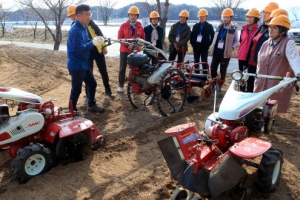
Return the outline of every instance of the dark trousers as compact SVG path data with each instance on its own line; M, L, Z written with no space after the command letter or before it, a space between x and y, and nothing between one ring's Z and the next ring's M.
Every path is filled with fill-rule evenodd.
M93 69L94 59L95 61L102 78L103 84L105 88L105 91L107 91L111 92L111 89L109 83L109 78L108 74L107 69L105 58L106 57L102 54L97 55L97 57L91 57L89 61L89 66L93 74ZM86 90L86 94L87 92L87 84L85 88Z
M254 89L254 87L255 77L249 76L249 78L247 82L247 92L253 93ZM248 65L248 73L252 73L255 74L256 72L257 67L256 66Z
M83 82L87 85L88 89L88 97L87 95L88 101L88 106L93 106L95 103L95 93L97 85L97 83L90 68L89 69L83 70L69 70L69 74L71 75L71 81L72 85L70 97L70 100L72 100L73 106L74 109L78 111L77 106L78 99L81 93L82 84Z
M119 82L119 87L124 87L126 73L127 63L127 56L131 53L121 52L120 53L120 63L119 74L118 78Z
M248 61L244 60L238 60L239 68L240 71L243 72L244 72L244 68L248 66ZM240 86L240 91L245 92L246 90L246 86Z
M193 51L194 55L194 59L195 63L196 63L200 62L200 55L201 57L201 62L206 62L207 62L208 54L208 49L198 49L194 48ZM202 63L202 68L205 70L207 70L207 65L203 65ZM203 74L207 74L208 73L207 71L203 71ZM199 65L194 65L196 66L194 67L199 69ZM200 71L195 70L195 73L200 73Z
M184 52L179 52L174 49L174 52L170 53L169 56L169 61L171 61L175 60L177 55L178 55L178 63L179 63L183 62L184 58L184 57L186 54L186 52L182 53Z
M230 58L225 58L224 59L223 54L214 54L212 58L211 67L211 76L212 78L216 78L217 76L217 72L219 64L220 64L220 66L221 80L225 80L227 71L228 63L229 65Z

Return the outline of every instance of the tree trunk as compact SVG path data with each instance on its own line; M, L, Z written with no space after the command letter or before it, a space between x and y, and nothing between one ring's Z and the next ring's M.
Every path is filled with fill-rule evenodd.
M47 38L47 29L45 25L44 34L44 39L46 42Z
M52 50L57 50L58 52L60 45L60 41L58 41L57 39L53 42L55 42L54 45L54 49Z
M166 30L166 23L168 19L169 4L169 0L166 0L165 4L164 15L162 22L161 20L161 26L164 28L162 29ZM165 41L165 31L164 31L163 40L163 44Z
M2 36L4 36L5 32L5 28L2 24Z

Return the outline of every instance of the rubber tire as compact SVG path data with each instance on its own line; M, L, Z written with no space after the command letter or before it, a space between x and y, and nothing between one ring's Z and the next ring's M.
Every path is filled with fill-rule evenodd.
M136 104L131 96L131 85L128 81L127 89L127 93L128 99L130 103L133 107L133 108L138 109L136 108L142 107ZM153 101L155 97L154 93L153 92L148 96L147 97L148 98L146 102L142 102L140 103L144 105L142 106L147 106L151 105L151 104ZM145 94L144 92L142 95L141 93L141 98L143 94L144 96ZM146 96L145 97L144 101L145 99L146 101ZM137 95L139 94L134 94Z
M255 181L255 185L259 191L264 192L274 192L276 189L277 184L278 186L279 177L280 175L283 162L283 152L279 150L274 148L270 148L267 152L264 153L258 169L258 173Z
M187 98L187 82L185 77L183 73L180 69L172 68L170 68L166 70L161 77L161 78L158 84L157 85L156 95L157 99L157 105L159 113L163 116L168 116L169 114L165 112L161 105L161 98L162 93L161 92L165 82L170 79L171 76L167 78L166 77L170 74L174 73L174 72L178 73L178 74L182 80L183 84L184 85L182 89L183 91L182 97L182 101L179 107L177 108L176 109L174 113L180 112L183 108L184 105Z
M178 189L174 190L172 195L170 199L171 200L184 200L186 199L188 195L186 190L182 188L176 188Z
M53 162L51 156L51 151L47 148L40 144L29 144L31 145L19 149L16 158L12 160L12 166L14 169L14 175L19 179L21 183L23 183L36 176L44 173L50 169L51 166L52 168ZM44 159L44 166L34 174L28 174L26 171L25 166L26 162L28 165L28 161L32 162L36 162L34 161L30 161L29 159L35 158L40 158ZM30 164L34 166L34 163Z
M273 118L265 118L264 130L266 131L263 131L267 134L269 134L272 128L274 122Z

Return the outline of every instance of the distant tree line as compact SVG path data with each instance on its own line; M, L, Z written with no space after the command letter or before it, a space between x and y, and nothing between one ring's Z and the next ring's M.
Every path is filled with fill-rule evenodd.
M199 7L191 5L183 4L177 5L170 3L169 7L168 18L170 20L177 20L180 12L184 9L188 11L190 15L189 20L198 20L197 16L198 12L201 8L206 8L209 14L208 20L220 20L221 13L217 12L214 7ZM140 18L148 18L150 13L144 6L139 6L142 2L138 3L130 4L124 7L117 9L113 9L109 19L120 18L126 18L128 14L128 10L131 6L135 5L135 6L139 7L140 13ZM35 21L37 17L32 14L29 14L30 10L26 8L19 10L6 14L6 21L21 21L25 23L29 21ZM245 21L245 15L248 10L241 8L237 8L235 11L234 21ZM100 10L100 6L93 6L92 9L93 14L92 18L95 20L97 17L97 8L98 10L98 19L102 21L102 16ZM162 2L162 10L164 10L164 5ZM46 13L46 8L45 11Z

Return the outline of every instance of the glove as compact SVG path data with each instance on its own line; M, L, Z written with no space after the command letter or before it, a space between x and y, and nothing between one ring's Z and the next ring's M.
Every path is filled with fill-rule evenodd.
M104 43L104 38L101 36L98 36L94 37L94 39L92 41L95 46L99 46Z
M250 78L249 77L248 73L245 73L244 71L242 80L246 82L248 82L246 81Z

